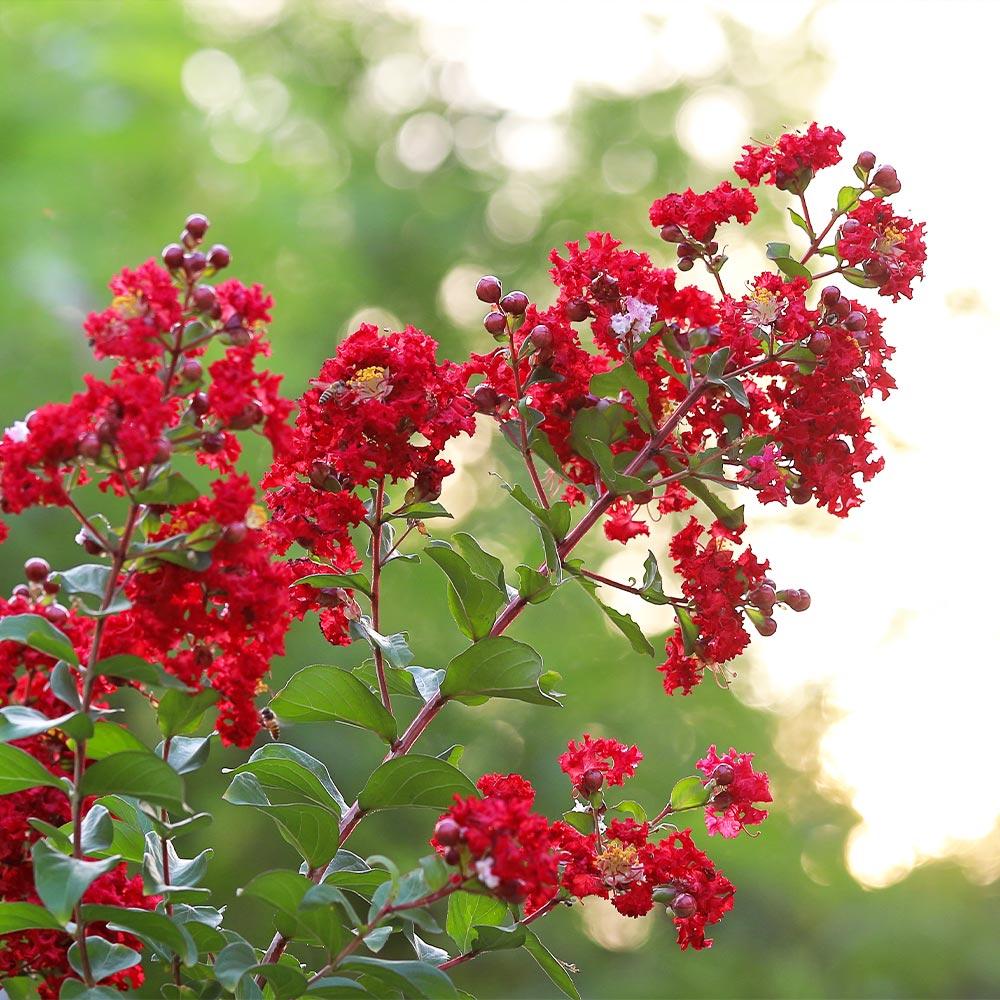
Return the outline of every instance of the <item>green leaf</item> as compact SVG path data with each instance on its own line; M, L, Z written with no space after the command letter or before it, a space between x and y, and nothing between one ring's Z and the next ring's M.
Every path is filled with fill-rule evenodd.
M684 487L693 495L703 502L720 522L730 529L737 529L744 526L744 506L732 509L720 498L716 495L706 483L694 476L683 479Z
M362 574L317 573L296 579L295 584L301 584L319 588L343 588L360 591L370 598L372 597L371 584L367 577Z
M749 409L749 400L743 383L741 379L736 377L725 379L721 382L728 390L737 403L746 409Z
M246 974L265 979L275 1000L292 1000L303 996L307 989L308 981L305 975L297 968L289 965L277 963L278 964L258 964L248 969Z
M538 683L543 667L541 657L532 647L506 636L484 638L457 655L449 664L440 691L442 697L459 699L470 696L510 698L536 704L560 705L559 701L543 692Z
M525 927L518 925L508 927L476 925L473 929L473 946L480 952L519 948L523 946L526 942L527 931Z
M137 951L120 944L115 944L97 935L86 937L87 957L91 973L95 980L100 980L138 964L142 958ZM85 975L78 943L74 941L66 954L70 966L81 976Z
M39 840L31 847L36 891L46 908L61 925L65 925L72 916L74 908L89 885L99 876L115 868L121 860L119 856L97 861L87 861L69 857L49 846L45 840Z
M421 502L406 505L384 516L388 519L395 519L404 518L408 520L425 520L435 518L450 518L454 517L441 504L434 502Z
M167 758L168 765L180 775L186 774L197 770L204 764L208 757L211 744L211 737L193 738L181 736L175 736L171 740ZM156 751L157 756L162 756L162 743Z
M238 895L258 898L290 916L296 917L304 894L312 887L313 883L303 875L287 870L272 870L257 875L245 886L237 891Z
M193 695L188 695L173 689L166 690L160 700L157 716L157 721L161 732L165 738L188 733L197 728L208 708L218 700L218 692L211 688L207 688Z
M49 678L49 687L55 697L75 710L79 710L82 706L76 678L67 661L59 660L52 669Z
M523 385L525 389L533 385L541 383L557 383L565 381L565 377L542 364L537 364L532 367L530 375ZM524 343L531 343L527 339Z
M67 979L60 985L59 1000L120 1000L121 995L119 991L110 987L95 986L88 988L85 983L75 979Z
M114 825L107 808L99 804L94 804L87 813L83 820L81 828L81 848L83 853L87 855L93 855L98 852L105 851L112 845L114 833Z
M672 810L677 811L705 806L712 794L703 784L701 778L696 775L680 779L674 786L670 795L669 803Z
M529 930L526 934L525 947L549 978L564 995L574 1000L581 1000L580 995L568 973L566 965L552 955L533 932Z
M103 602L111 581L111 567L99 564L83 564L64 571L50 573L50 578L59 583L66 593L81 598L85 595L95 598L99 605ZM99 610L84 604L81 600L75 603L77 608L87 614L100 617L119 613L131 607L131 602L118 592L107 607Z
M624 388L632 398L633 404L640 416L640 425L648 432L653 431L653 422L648 406L649 384L637 374L634 366L624 363L610 370L593 376L590 382L590 393L600 397L617 397Z
M452 616L463 633L474 641L487 636L495 623L497 610L506 602L506 593L495 584L475 574L466 560L443 541L431 541L424 551L446 575L449 581L448 594Z
M113 754L96 761L85 772L79 789L83 795L99 795L106 794L131 795L146 802L172 810L184 811L183 786L180 776L166 763L148 750L141 751L126 751Z
M65 790L66 786L64 782L52 774L37 760L24 750L5 743L0 745L0 796L35 787L48 786Z
M811 285L812 279L812 272L803 264L791 257L782 257L774 260L774 262L781 272L787 276L793 278L805 278Z
M140 657L127 654L120 654L100 660L95 667L96 673L106 677L138 681L143 684L176 689L180 691L188 692L192 690L178 678L168 673L162 666L148 662Z
M877 287L877 283L867 276L863 270L856 268L845 268L839 273L850 283L858 287L869 288Z
M446 810L453 804L453 795L458 794L464 797L477 794L476 788L466 775L451 765L435 757L413 754L386 761L375 770L358 797L358 804L362 811L415 806Z
M448 909L446 921L446 932L459 947L460 952L466 952L475 946L473 926L478 925L500 926L507 919L508 907L492 896L464 891L455 891L448 898Z
M458 994L449 977L435 966L416 961L391 961L356 956L352 955L341 963L339 970L362 974L388 988L399 992L409 1000L457 1000Z
M457 544L462 556L474 574L497 586L502 592L506 593L506 587L503 564L501 560L484 550L474 536L466 532L458 532L453 535L453 541Z
M224 773L240 774L250 772L256 777L272 803L276 802L273 792L281 793L285 802L311 803L326 809L338 819L347 811L347 804L323 763L305 752L289 745L269 743L256 750L247 763L232 771L226 769Z
M147 895L163 893L176 897L178 890L184 890L190 896L189 890L198 890L198 896L209 891L198 889L206 873L208 862L214 854L213 848L207 848L192 858L188 859L178 856L172 840L163 840L153 831L146 835L146 851L143 863ZM167 870L163 865L163 852L165 848L167 856Z
M805 219L791 208L789 206L788 210L792 223L802 230L812 239L814 234Z
M776 260L780 258L787 258L790 254L790 243L772 242L767 244L766 251L767 258L771 260Z
M297 722L339 722L373 731L391 745L397 737L397 722L368 687L351 673L332 666L313 665L296 672L272 700L271 706L281 719Z
M6 994L6 1000L39 1000L40 996L37 981L27 976L15 976L6 978L3 982L3 989Z
M19 705L10 705L0 710L0 743L5 743L39 734L55 728L59 728L70 720L78 716L78 713L71 712L55 718L51 718L34 709Z
M633 819L638 823L643 823L647 821L645 809L637 802L633 800L623 800L613 807L614 811L620 812Z
M147 505L175 505L189 503L199 498L200 494L199 490L179 473L173 472L167 476L159 478L153 485L146 489L133 493L133 498L136 502Z
M531 604L539 604L551 597L557 586L548 575L543 574L529 566L522 564L516 567L519 579L517 590L520 597Z
M240 940L227 944L216 957L214 965L214 972L216 977L228 991L234 991L243 975L257 964L257 956L252 947L246 941Z
M844 186L839 190L837 198L837 213L845 213L851 211L857 207L859 198L863 189L851 186Z
M277 825L280 835L295 849L311 868L317 868L327 864L336 853L339 845L339 828L335 818L328 809L311 803L271 803L254 773L247 772L236 775L222 798L235 805L250 805L269 816Z
M413 661L413 654L407 643L407 636L405 632L394 633L388 636L380 634L369 626L365 618L355 624L362 632L372 645L373 649L377 646L382 652L385 659L392 668L405 668Z
M675 606L674 610L677 621L681 631L683 642L685 655L689 656L693 655L699 635L699 629L695 624L689 612L684 608Z
M2 901L0 905L0 935L17 932L29 929L38 929L63 930L63 925L47 910L41 906L26 902L10 902Z
M149 748L131 732L118 724L105 721L100 721L95 724L93 735L88 739L86 749L87 756L96 760L119 752L126 751L149 753Z
M306 997L315 998L319 1000L356 1000L356 998L368 998L372 996L361 984L353 980L341 977L324 977L311 983L305 995Z
M197 963L198 951L192 938L187 929L164 914L139 908L127 908L109 905L84 904L81 908L81 921L85 923L106 922L112 930L125 930L167 955L178 954L186 967Z
M571 520L571 510L569 504L565 501L559 501L552 504L549 508L545 508L534 499L530 497L520 485L512 487L504 483L502 487L517 503L532 514L532 518L535 522L545 526L556 539L561 541L568 532Z
M575 573L574 578L598 606L612 623L616 626L629 641L633 649L638 653L653 656L654 649L633 619L628 615L620 612L604 604L597 596L597 584L591 579ZM575 561L567 567L574 571L581 565L579 561Z
M647 557L644 563L644 574L641 586L641 596L643 600L656 605L662 605L670 603L662 588L662 579L657 560L651 550L647 550Z
M10 640L30 647L58 659L65 659L74 666L79 666L79 659L69 638L44 617L33 614L18 614L0 619L0 640Z

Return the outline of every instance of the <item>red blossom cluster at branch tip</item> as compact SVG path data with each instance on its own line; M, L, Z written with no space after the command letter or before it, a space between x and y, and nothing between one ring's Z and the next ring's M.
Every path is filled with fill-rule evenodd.
M719 756L713 743L704 759L698 761L696 766L707 776L704 783L716 788L706 810L706 824L709 835L719 834L727 838L734 838L747 826L759 824L768 816L767 810L757 808L754 803L772 802L768 773L754 771L751 763L754 753L739 753L733 748L726 754Z
M629 747L616 740L604 738L593 739L585 733L579 746L572 739L568 744L568 751L558 758L560 767L571 779L575 793L587 797L599 790L604 782L608 785L622 785L624 781L634 775L636 766L643 758L642 753L634 746Z
M649 218L652 225L662 227L675 227L682 231L677 234L682 238L690 237L698 241L713 240L717 227L731 220L747 226L758 209L753 193L747 188L734 188L729 181L724 181L717 187L698 196L690 188L682 194L671 194L654 201L649 211ZM672 232L664 234L664 238L674 242L680 242Z
M794 132L783 134L770 145L752 143L744 146L745 155L734 167L736 174L755 187L763 180L779 189L800 193L818 170L834 165L842 159L839 148L846 137L839 130L811 123L804 133Z

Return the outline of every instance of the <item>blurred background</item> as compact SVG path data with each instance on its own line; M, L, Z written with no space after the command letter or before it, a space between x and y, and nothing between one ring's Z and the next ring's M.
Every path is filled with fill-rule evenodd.
M730 692L706 683L687 699L665 697L656 671L590 614L584 595L563 591L516 626L563 676L567 707L551 711L510 702L452 709L426 737L425 753L463 742L467 772L521 771L539 788L539 808L554 817L569 804L555 757L585 731L638 744L647 758L626 792L654 810L712 742L752 751L772 777L775 806L758 839L698 840L739 889L711 951L679 953L663 915L628 921L597 901L552 915L538 930L551 951L579 966L578 987L588 997L983 997L1000 995L1000 833L996 762L997 536L985 514L998 482L985 437L995 419L991 391L974 383L964 361L988 367L999 325L984 270L962 252L996 227L996 207L975 183L998 158L996 130L979 118L991 93L993 3L634 2L626 5L332 0L159 0L147 3L11 0L0 6L0 428L47 399L68 399L93 364L79 326L88 311L105 307L110 274L156 255L192 211L205 212L235 259L229 273L274 293L273 366L294 398L359 319L424 328L451 358L491 349L473 287L488 272L548 303L547 251L597 228L672 265L674 255L645 221L652 198L729 179L742 144L816 121L842 129L846 166L809 200L819 215L863 148L899 170L898 212L926 221L931 260L913 302L883 303L900 391L874 414L887 468L866 490L867 503L844 522L809 511L748 508L749 539L782 584L811 590L812 610L780 618L776 636L755 641ZM294 863L266 818L220 804L213 833L181 843L186 855L216 844L210 877L236 928L263 944L271 932L267 909L234 894L260 867ZM458 521L511 564L536 556L489 471L515 476L509 457L485 431L450 454L459 469L443 499ZM405 564L389 580L389 629L407 629L419 664L440 667L461 647L434 568ZM55 511L25 514L0 553L0 585L10 591L28 555L45 555L57 569L78 560L72 523ZM299 727L283 736L324 760L349 799L383 752L372 734ZM527 954L497 953L457 970L457 985L482 998L557 996ZM414 810L371 817L350 848L395 854L404 865L423 853L435 816ZM358 649L330 651L311 624L294 632L271 689L306 662L354 663ZM212 810L239 753L218 751L192 782L191 804ZM646 549L592 542L586 560L621 579L640 572ZM742 232L731 234L727 286L737 288L763 265ZM774 241L786 229L782 202L767 190L752 232ZM647 605L635 612L659 645L669 619ZM648 543L662 553L671 525L662 523ZM433 588L441 598L432 608L409 597ZM268 458L263 448L250 455L259 474Z

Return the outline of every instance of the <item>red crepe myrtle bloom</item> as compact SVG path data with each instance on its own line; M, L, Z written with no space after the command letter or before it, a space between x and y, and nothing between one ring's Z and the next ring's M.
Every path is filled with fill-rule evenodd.
M654 201L649 211L650 223L655 226L677 226L687 235L699 242L713 237L717 226L734 219L742 225L748 225L757 209L757 203L749 188L734 188L729 181L724 181L715 188L702 194L695 194L691 188L682 194L673 193Z
M751 763L754 753L737 753L733 747L726 755L718 755L714 743L709 749L705 758L697 762L697 768L706 775L705 784L714 778L717 783L717 790L706 808L706 825L710 835L718 833L727 838L735 838L744 827L761 823L768 815L767 810L759 809L753 803L772 801L767 772L754 772Z
M594 895L609 899L623 915L637 917L648 913L655 905L654 892L659 889L676 900L685 897L674 921L678 929L678 942L682 950L690 946L699 949L710 947L713 941L705 938L704 927L719 921L732 906L735 888L694 845L689 830L675 833L657 843L649 841L649 825L628 820L612 820L600 841L595 834L584 836L562 822L553 825L553 834L563 855L562 888L578 898Z
M855 267L861 266L869 277L878 284L878 293L898 301L901 296L911 298L914 279L923 279L923 265L926 260L926 246L924 240L924 223L916 224L908 218L895 215L889 203L881 198L872 198L861 201L857 208L850 212L840 231L837 249L844 260Z
M801 191L818 169L840 163L839 147L846 137L840 131L831 127L821 127L813 121L804 134L797 132L783 134L769 146L753 143L744 146L745 156L733 166L736 174L755 187L763 180L785 190L800 184Z
M500 899L513 903L525 903L527 913L537 909L556 894L558 883L558 859L552 843L548 821L543 816L530 812L535 790L521 775L485 775L477 784L484 797L470 796L464 799L456 794L455 803L438 821L431 843L447 863L459 867L459 880L474 879Z
M776 502L786 506L788 494L786 483L789 472L777 464L782 458L780 448L769 442L759 454L747 457L745 468L737 475L737 481L756 491L758 500L762 503Z
M575 792L587 796L597 788L587 787L594 782L593 772L597 772L608 785L622 785L624 780L633 776L637 765L644 757L635 745L629 747L614 739L606 738L593 739L586 733L578 747L572 739L568 744L568 751L558 758L561 769L571 778Z

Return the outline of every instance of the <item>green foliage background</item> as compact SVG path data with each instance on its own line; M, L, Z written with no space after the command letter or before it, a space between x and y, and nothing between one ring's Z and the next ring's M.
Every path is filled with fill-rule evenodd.
M686 159L672 126L678 109L696 85L684 80L666 91L629 97L590 94L563 117L575 158L560 178L520 177L517 183L542 205L538 223L523 240L502 240L486 222L488 203L510 179L490 145L503 112L483 106L465 109L434 94L403 113L382 109L370 99L371 68L387 58L419 52L417 28L377 5L289 1L254 31L211 19L210 4L14 1L0 7L0 302L0 425L7 425L46 399L67 399L92 364L79 325L88 310L104 307L111 272L154 256L195 209L210 215L213 236L234 251L233 275L264 283L276 298L273 369L286 372L286 394L297 396L363 307L434 334L450 358L492 347L477 321L457 325L440 306L441 281L456 267L468 268L470 302L476 273L491 272L547 302L546 253L591 229L605 229L671 263L644 216L650 200L672 190L713 186L718 177ZM554 761L568 740L587 732L637 743L647 757L626 793L654 810L712 741L754 751L773 779L776 807L758 839L699 841L739 888L735 911L719 926L712 951L679 953L663 915L639 946L603 946L585 930L580 907L556 913L537 929L551 951L580 967L579 988L588 997L805 997L996 996L1000 990L1000 954L994 939L1000 908L995 887L974 887L947 863L926 867L890 890L863 892L844 871L842 846L853 815L812 786L808 755L792 769L772 749L778 721L707 683L690 699L664 697L657 672L596 620L583 593L564 591L524 617L511 634L529 639L564 679L567 706L559 711L500 701L475 710L452 706L424 738L425 753L462 742L468 773L520 771L539 788L538 807L553 817L568 806L565 782ZM219 802L224 768L238 765L243 755L218 750L192 783L191 804L216 811L216 827L188 850L216 847L209 875L235 926L263 946L272 933L267 910L234 892L262 868L294 865L294 858L264 817ZM461 646L434 566L393 563L387 586L388 629L407 629L419 664L441 667ZM738 86L751 103L757 135L809 116L809 87L779 88L747 37L728 25L733 59L713 77L698 83ZM517 474L500 447L478 461L479 501L460 525L511 558L531 562L535 543L487 473ZM188 100L181 83L186 60L205 48L224 51L275 103L208 113ZM34 511L20 519L0 554L0 585L13 587L25 557L39 553L59 569L77 561L73 523L58 512ZM434 111L463 134L483 136L427 174L412 173L393 159L393 138L410 114ZM298 727L283 736L326 761L344 794L354 794L383 752L372 734ZM554 989L525 954L500 952L456 971L457 985L482 998L555 996ZM361 855L379 850L409 864L424 852L434 819L430 812L409 811L369 817L349 846ZM625 195L610 188L601 167L603 152L622 142L656 157L650 181ZM311 625L294 632L286 661L275 665L272 691L306 662L352 662L357 650L330 651ZM500 34L497 72L527 74L544 49L512 53ZM818 80L823 66L816 52L785 53L799 80ZM817 731L823 720L818 701L798 722ZM148 724L139 701L126 700L140 734Z

